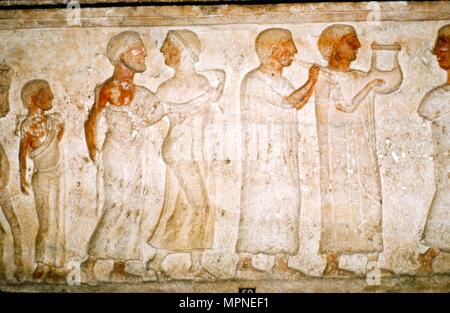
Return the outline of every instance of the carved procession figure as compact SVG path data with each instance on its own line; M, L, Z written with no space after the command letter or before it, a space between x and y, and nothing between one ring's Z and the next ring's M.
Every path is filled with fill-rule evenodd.
M278 28L263 30L257 37L255 47L260 63L259 67L247 73L241 84L240 97L241 118L243 137L243 151L241 205L238 239L236 250L240 257L236 272L236 276L249 274L255 278L260 276L252 261L256 253L275 257L272 275L284 278L294 278L302 275L288 266L289 256L297 254L299 247L300 193L298 157L297 153L298 137L297 111L302 109L312 95L318 76L318 66L312 66L309 71L309 80L297 90L290 81L283 76L283 69L291 65L297 50L290 31Z
M147 53L139 33L131 31L126 31L113 36L109 41L107 47L107 55L114 68L113 75L95 88L95 102L90 111L85 126L86 141L91 160L103 166L104 194L104 201L103 212L91 237L88 246L88 258L81 267L86 279L89 284L96 284L95 266L98 259L114 260L113 269L110 274L110 279L115 281L136 280L140 277L126 271L126 261L142 260L141 243L141 225L144 208L143 184L142 180L143 174L141 155L141 147L145 139L143 129L157 122L163 117L163 110L154 94L147 89L134 83L134 74L144 72L146 68L145 60ZM97 141L98 120L103 112L105 116L107 130L102 147Z
M207 77L196 70L195 66L202 50L202 44L198 36L191 30L184 30L169 31L161 49L165 59L165 64L174 70L173 77L163 82L158 88L156 94L158 98L164 105L169 117L170 125L162 146L162 157L167 166L166 175L165 193L162 212L155 230L148 239L148 243L157 249L155 256L149 261L147 268L155 271L158 276L165 275L161 265L167 254L187 252L191 254L191 266L188 274L194 278L208 279L214 277L201 265L202 251L212 248L213 242L215 209L209 199L212 195L208 193L209 163L204 152L205 128L212 109L212 104L217 102L222 95L225 81L225 73L221 70L210 70L219 82L216 86L212 86Z
M432 134L434 153L435 179L436 186L434 195L423 235L424 252L419 255L420 270L422 273L429 274L433 273L433 262L440 252L450 252L450 141L450 137L449 133L450 129L450 25L446 25L439 29L433 52L436 57L440 67L447 72L447 81L442 85L435 88L428 92L421 102L417 113L426 120L431 122L432 126Z
M64 121L59 113L46 113L53 108L52 100L55 98L48 82L41 79L36 79L28 82L23 86L21 94L22 101L29 112L20 125L20 131L21 137L19 153L21 190L24 194L29 195L30 185L27 180L27 157L32 159L34 167L31 183L39 226L35 246L35 257L37 265L32 278L39 280L62 281L66 273L64 268L65 254L65 225L63 199L64 192L62 179L63 175L61 160L61 149L60 144L64 131Z
M10 227L13 239L14 257L14 261L16 268L14 276L17 281L21 281L24 277L24 272L22 256L22 241L21 228L16 215L12 201L9 187L10 173L10 164L3 146L0 144L0 207ZM9 111L9 91L13 74L12 68L5 64L0 66L0 118L5 117ZM5 265L3 260L4 254L4 249L7 232L0 224L0 281L6 280L5 269Z
M339 255L364 254L369 255L366 269L367 279L370 284L374 273L379 277L380 270L377 266L378 254L383 250L382 231L382 216L381 181L376 152L376 142L374 108L374 93L386 94L394 91L401 85L402 73L398 64L394 60L394 68L389 71L379 71L376 67L376 51L373 52L372 68L368 73L350 68L351 64L357 57L357 52L361 45L355 30L352 26L334 24L322 31L318 41L319 51L329 63L317 85L315 102L320 156L320 185L322 229L319 249L321 254L326 254L327 263L324 272L324 276L355 276L350 272L339 268ZM374 43L372 50L383 49L397 53L400 48L396 45L383 46Z
M3 147L0 143L0 207L9 224L13 238L14 252L14 261L16 268L14 275L15 279L19 281L23 278L24 274L23 270L21 229L11 200L11 196L8 184L9 184L10 172L10 165ZM4 255L4 249L7 232L0 223L0 281L6 281L5 266L3 259Z

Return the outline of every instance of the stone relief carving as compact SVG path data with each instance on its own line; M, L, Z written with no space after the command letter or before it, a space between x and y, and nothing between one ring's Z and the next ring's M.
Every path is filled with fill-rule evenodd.
M16 269L14 273L14 277L17 281L21 281L24 277L25 274L23 266L22 255L22 239L20 225L15 212L13 204L11 200L11 195L8 184L10 179L10 165L3 146L0 143L0 206L9 224L13 238L14 252L14 262ZM3 255L7 231L0 225L0 281L6 280L5 267Z
M334 24L331 18L325 24L254 27L238 25L211 27L211 32L223 33L230 45L203 30L211 26L143 29L142 33L99 29L89 36L82 28L70 31L87 35L85 41L93 44L96 60L81 58L76 65L80 70L66 70L72 84L84 89L73 90L45 55L46 64L39 66L28 60L21 70L19 80L42 75L56 84L39 79L28 81L20 92L13 79L13 69L5 63L0 66L0 107L2 116L0 154L0 206L12 232L13 253L7 249L8 227L0 227L0 285L9 277L5 260L12 259L15 264L14 279L26 285L29 270L32 282L58 284L77 277L71 270L80 265L83 288L104 282L127 286L146 284L161 286L180 277L162 265L168 259L187 263L180 278L187 281L233 282L289 280L306 281L315 274L322 283L334 278L371 285L382 285L404 275L436 274L445 273L447 279L449 241L448 142L448 109L450 81L431 90L421 101L415 97L427 82L412 82L419 71L408 64L413 60L424 60L423 73L433 70L425 50L418 49L434 26L427 25L414 43L407 34L393 32L385 38L378 29L372 36L370 26L359 24ZM408 148L420 173L414 178L424 183L423 199L433 187L427 171L427 163L435 169L435 189L418 254L419 238L396 238L385 213L396 221L404 217L396 210L403 205L408 194L399 192L395 199L385 192L403 188L407 169L398 166L396 172L389 172L378 141L393 132L392 125L405 127L395 132ZM243 150L241 157L229 157L220 168L206 151L212 140L207 135L208 124L218 115L239 131L243 138L218 143ZM433 52L440 66L450 77L450 29L448 25L439 29ZM416 113L431 123L434 160L420 158L427 154L425 132L416 121L407 120L408 108L390 104L403 96L412 108L413 118L419 119ZM31 224L28 203L33 204L37 217L37 235L30 250L35 250L35 260L23 259L23 248L34 234L22 226ZM52 112L54 99L66 98L59 90L83 99L67 108L71 118ZM68 175L72 184L83 190L81 196L98 202L87 205L74 195L65 200L63 178ZM8 97L11 87L16 100L21 98L28 115L22 116L10 103ZM167 132L153 141L147 134L161 121L167 122ZM63 166L63 142L72 146L70 171ZM20 147L9 133L14 115L20 131ZM23 53L18 42L8 39L11 50L0 48L0 53ZM109 62L115 69L108 79L100 64ZM148 190L148 177L161 185L161 190ZM420 224L420 203L409 218ZM327 61L326 66L304 61L320 57ZM417 185L408 196L419 203ZM26 37L32 44L30 50L40 51L35 39ZM87 226L81 230L72 225L74 218ZM414 133L424 141L419 144L411 144ZM135 263L142 264L143 272L130 270ZM145 145L151 145L156 154L146 154ZM150 176L156 168L166 175ZM84 121L84 132L74 124ZM106 134L100 134L102 121L106 126ZM404 22L415 30L420 24ZM74 238L74 230L87 238ZM261 267L260 258L271 260ZM368 64L367 71L354 69ZM83 104L88 112L87 120L83 115ZM303 36L304 29L311 31L311 36ZM64 221L68 209L71 221ZM93 93L94 102L85 93Z
M418 109L418 114L426 120L432 123L432 133L434 152L436 190L431 205L423 237L425 251L419 255L420 269L422 273L429 274L433 273L433 261L439 254L441 250L447 252L450 246L450 238L448 234L450 230L450 218L449 211L450 203L449 180L450 175L449 170L449 157L450 141L447 129L450 127L449 102L450 104L450 24L439 29L433 50L440 67L447 72L448 78L446 83L429 91L422 100Z
M39 223L35 246L35 258L37 265L32 278L39 280L47 279L51 282L56 282L63 278L65 274L64 264L65 250L65 229L63 189L60 142L64 133L64 122L60 114L47 112L53 108L54 95L48 82L41 79L36 79L28 82L23 86L21 94L22 101L28 112L27 117L20 123L20 147L19 151L20 173L20 184L22 193L30 196L30 187L34 196L35 208ZM32 159L34 167L30 186L27 177L27 157Z
M20 224L16 215L12 201L9 187L10 175L10 164L4 148L0 142L0 207L9 225L13 237L14 261L16 268L14 273L14 277L17 281L21 281L24 277L25 274L23 266L22 253L22 240ZM0 69L0 85L1 101L0 105L1 109L0 114L1 118L5 117L9 111L9 92L12 76L12 69L4 63ZM5 271L4 254L4 248L7 232L0 223L0 281L3 281L7 279Z
M379 271L377 264L378 254L383 250L382 231L382 199L379 167L377 159L374 107L374 93L378 91L383 94L396 90L401 83L402 77L401 71L397 61L392 71L379 71L374 63L368 73L350 68L351 63L356 60L357 52L361 45L355 30L351 25L333 24L322 31L318 41L319 50L328 63L327 71L330 75L323 75L317 84L316 95L316 105L317 127L320 151L320 184L322 216L322 227L320 245L320 252L326 255L327 263L323 276L352 276L353 274L339 268L339 256L343 254L368 254L368 260L366 270L368 280L373 279L373 271ZM376 52L371 60L376 63ZM382 49L380 44L371 48Z
M126 262L132 260L141 260L141 249L140 245L141 231L141 224L143 212L142 167L140 148L144 140L143 129L159 121L163 116L163 109L154 94L147 89L134 83L134 77L136 73L143 73L146 69L145 60L147 52L138 33L130 31L117 34L109 40L107 47L107 55L110 61L114 66L114 73L109 79L97 86L95 91L96 97L95 102L90 111L85 126L86 142L91 160L102 165L103 170L104 188L104 204L101 216L89 242L88 252L89 257L82 265L82 269L88 283L96 284L95 266L97 259L105 259L114 260L114 266L109 278L114 281L137 280L138 276L125 270ZM100 115L104 110L108 128L103 145L97 142L97 126ZM101 146L101 155L99 150Z
M240 95L244 153L244 158L242 177L241 214L236 250L241 256L236 273L253 271L256 276L260 271L252 266L252 255L261 253L276 256L273 273L294 279L299 274L288 266L288 256L297 254L299 246L298 234L300 203L300 190L298 174L297 146L298 140L296 111L304 107L311 96L318 77L318 66L311 67L308 81L298 89L287 79L282 76L283 68L290 66L294 59L297 49L289 30L273 28L263 31L257 36L255 46L260 63L259 67L247 73L242 82ZM262 239L260 233L267 234Z
M0 64L0 116L3 117L10 111L9 93L12 79L14 74L14 71L11 66L10 66L5 62L4 62Z
M214 276L201 266L202 250L212 248L213 240L215 210L210 199L211 195L207 188L211 163L204 149L205 128L212 109L212 104L219 100L223 92L225 80L225 72L221 70L210 70L216 75L219 82L217 86L212 86L206 77L194 69L203 47L198 35L189 30L169 31L161 50L165 60L165 64L174 69L174 76L161 84L156 93L157 98L164 103L169 115L170 125L167 135L164 140L162 150L162 157L167 167L165 192L162 212L155 230L150 236L148 243L158 249L156 254L148 264L148 268L156 271L160 277L163 271L161 265L168 253L189 251L191 258L190 272L194 277L207 278Z

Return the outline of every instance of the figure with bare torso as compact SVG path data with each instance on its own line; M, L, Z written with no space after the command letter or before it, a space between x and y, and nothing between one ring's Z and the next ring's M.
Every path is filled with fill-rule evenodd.
M141 158L141 147L144 140L143 129L159 121L164 115L164 111L154 94L147 89L134 83L134 77L136 73L143 73L146 69L145 60L147 52L138 33L127 31L114 36L110 40L107 47L107 55L114 67L113 76L95 88L96 99L85 124L85 135L90 158L97 163L101 160L103 166L104 194L105 199L102 214L88 245L88 258L81 266L88 283L96 283L96 278L94 269L98 259L114 260L113 269L109 278L114 281L137 280L139 276L125 271L126 261L141 260L141 225L144 207ZM99 144L97 140L97 133L98 121L104 111L107 127L106 137L99 156Z

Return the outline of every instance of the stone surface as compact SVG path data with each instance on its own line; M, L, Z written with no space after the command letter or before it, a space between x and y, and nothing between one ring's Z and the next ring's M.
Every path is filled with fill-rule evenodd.
M11 291L237 291L238 286L255 286L258 291L276 292L411 291L450 291L450 227L448 122L450 53L450 3L373 2L261 5L174 6L29 10L0 10L0 110L0 207L0 252L0 289Z

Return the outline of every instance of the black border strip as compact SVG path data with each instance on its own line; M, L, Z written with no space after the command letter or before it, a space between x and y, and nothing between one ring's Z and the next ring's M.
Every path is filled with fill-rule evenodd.
M297 4L306 3L310 4L317 3L347 3L359 3L370 2L370 0L363 1L357 0L337 0L331 1L317 0L303 1L281 0L241 0L209 1L208 0L202 1L176 1L172 2L158 1L146 1L144 0L139 2L132 1L132 2L123 1L115 2L100 2L80 3L80 8L100 8L123 7L149 7L172 6L208 6L231 5L263 5L286 4ZM2 3L0 0L0 11L19 10L53 9L65 9L68 5L64 3L47 4L49 3L23 4L14 4ZM377 2L392 2L399 1L401 0L377 0ZM426 1L412 0L408 0L408 2L428 2Z

